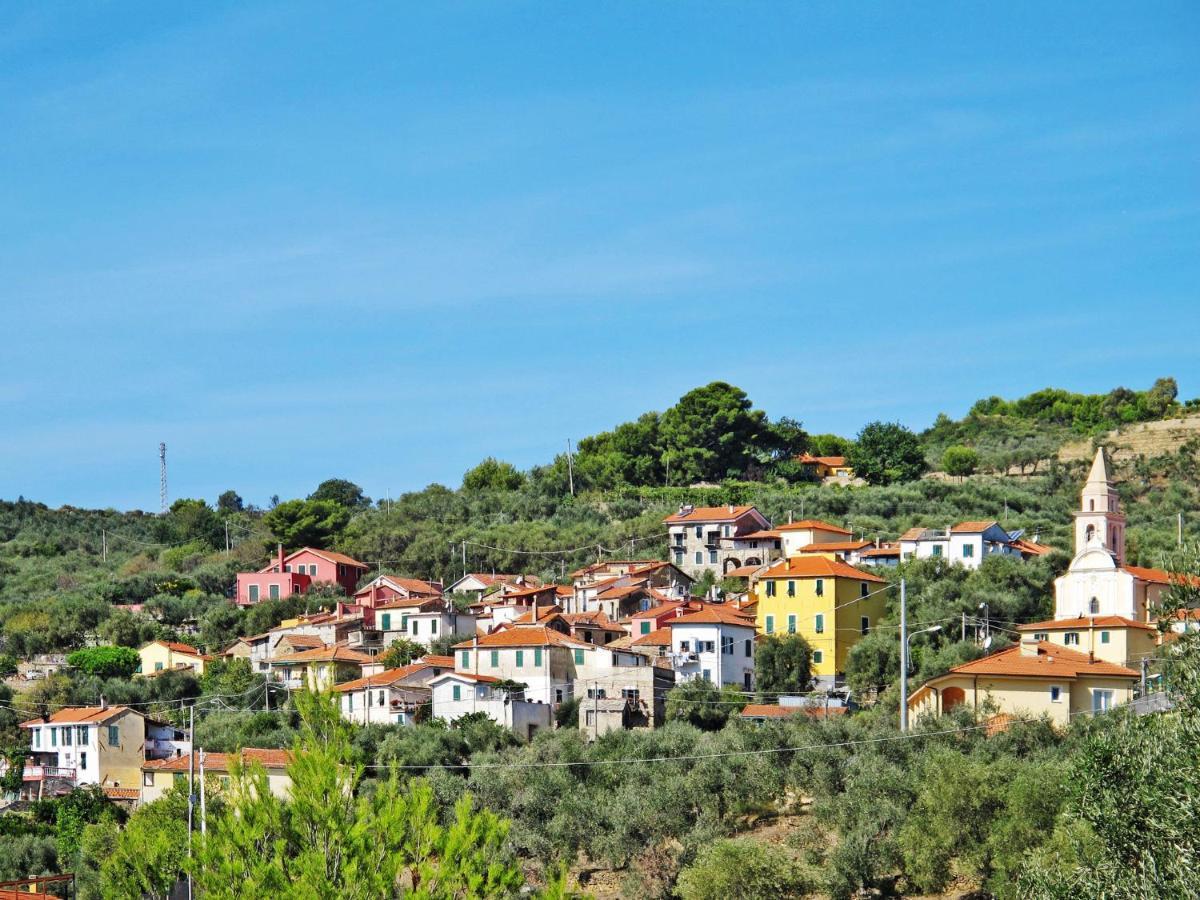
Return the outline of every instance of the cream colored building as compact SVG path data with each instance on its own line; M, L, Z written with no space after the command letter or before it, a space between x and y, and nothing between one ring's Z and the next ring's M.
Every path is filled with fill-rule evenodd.
M190 753L174 758L148 761L141 766L141 804L155 801L177 784L186 787L192 762ZM243 766L248 769L255 764L262 765L266 772L271 793L279 798L286 798L290 792L291 780L286 769L291 760L291 752L286 750L245 748L240 751ZM205 778L205 790L219 791L229 786L230 770L233 754L199 751L195 761L195 775L199 779L202 765Z
M1022 637L1020 645L953 668L946 674L930 680L913 693L908 703L911 716L938 715L964 705L979 712L994 712L1022 718L1048 716L1055 725L1065 728L1073 717L1103 712L1131 701L1140 673L1126 667L1048 642L1035 640L1031 635Z
M1051 620L1018 626L1019 633L1087 654L1094 654L1094 658L1137 669L1141 660L1155 657L1160 642L1158 631L1154 626L1118 616L1081 616L1073 619Z
M202 654L197 648L183 643L160 640L155 640L139 648L140 665L138 670L140 674L149 675L166 670L190 668L198 675L203 674L205 665L212 657Z

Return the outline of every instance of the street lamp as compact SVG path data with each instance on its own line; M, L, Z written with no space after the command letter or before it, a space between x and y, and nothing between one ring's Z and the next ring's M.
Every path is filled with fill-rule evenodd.
M984 641L989 637L990 627L989 610L988 603L986 601L979 603L978 608L983 611L983 632L982 637Z
M906 651L905 656L910 659L911 655L910 646L911 638L916 635L927 633L938 632L942 630L942 625L935 625L928 628L922 629L918 631L909 633L906 638Z
M905 733L908 729L908 695L907 684L910 643L911 637L915 634L935 632L942 630L942 625L935 625L910 634L907 629L906 586L905 582L902 578L901 583L901 651L900 670L900 730Z

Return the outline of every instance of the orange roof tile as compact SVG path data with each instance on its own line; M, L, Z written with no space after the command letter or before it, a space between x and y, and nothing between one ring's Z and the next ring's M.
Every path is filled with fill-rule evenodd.
M375 658L363 653L349 649L340 645L331 645L272 658L269 663L282 666L312 662L328 662L332 661L357 663L361 665L375 663Z
M684 601L670 601L647 610L635 612L630 615L630 619L647 618L656 618L667 613L671 613L680 608L689 605Z
M979 533L987 530L993 526L998 526L998 522L994 520L977 520L961 522L953 525L949 528L951 533Z
M776 526L774 530L782 532L804 530L819 530L848 535L852 535L852 531L824 521L809 519L805 519L785 524Z
M284 561L285 564L300 554L306 552L312 553L332 562L351 566L363 569L369 568L366 564L354 559L347 555L334 551L325 550L308 547L304 547L285 556Z
M292 760L292 751L277 749L243 748L240 752L243 764L258 763L267 768L279 769L286 768ZM170 771L189 771L191 753L170 758L145 761L141 768L145 770ZM204 752L204 770L228 772L231 754L214 752ZM200 757L197 756L196 764L198 770Z
M899 547L891 546L880 546L880 547L868 549L861 552L859 555L865 558L886 557L898 557L900 553Z
M760 530L738 535L732 535L728 537L722 537L721 540L737 541L752 540L762 540L777 539L781 536L779 530Z
M1152 625L1115 615L1105 616L1080 616L1075 618L1048 620L1036 623L1019 625L1016 630L1024 632L1060 630L1073 630L1090 627L1107 628L1135 628L1150 631L1157 631Z
M853 541L823 542L811 543L800 548L800 552L833 552L862 550L864 548L873 546L873 542L866 540Z
M336 685L333 690L337 692L352 691L387 686L424 670L433 670L437 668L421 660L419 660L405 666L386 670L375 674Z
M846 456L815 456L805 453L796 457L796 461L803 464L819 463L834 468L846 466Z
M1140 678L1139 673L1123 666L1100 660L1093 660L1086 654L1044 641L1039 641L1037 656L1022 654L1020 646L1012 647L982 658L951 668L947 674L930 680L930 684L954 674L1056 678L1071 679L1083 676L1102 676Z
M1178 573L1173 573L1165 570L1126 565L1122 569L1140 580L1151 583L1168 585L1173 584L1185 584L1189 583L1193 586L1200 586L1200 577Z
M126 788L107 786L103 786L103 792L106 797L113 800L136 800L140 799L140 790L137 788Z
M713 507L696 507L684 514L676 513L663 519L664 523L674 523L723 522L734 521L744 516L755 508L751 505L737 506L726 506Z
M395 609L412 609L426 611L426 608L433 609L441 609L445 601L439 596L426 596L422 597L411 597L392 600L377 604L374 609L385 611Z
M441 668L454 668L454 658L450 656L427 654L420 660L428 665Z
M203 655L196 647L179 642L175 642L163 640L157 640L150 643L167 647L173 652L199 657Z
M1044 555L1053 551L1053 547L1024 539L1019 538L1012 541L1012 545L1017 548L1020 552L1035 556Z
M67 707L51 712L46 720L40 717L31 719L21 723L21 727L48 724L73 724L102 723L116 716L133 710L123 706L100 707Z
M754 618L724 605L708 605L700 611L665 620L664 626L687 625L718 624L733 625L752 628L756 627Z
M644 635L639 635L631 641L631 646L670 646L671 642L671 633L669 628L664 627L652 631Z
M798 556L776 563L759 577L766 579L785 577L797 578L820 577L838 577L878 583L886 583L885 579L851 566L839 560L816 556Z
M484 683L496 683L501 681L502 679L492 676L479 675L474 673L455 671L451 671L440 674L434 681L437 681L450 676L461 678L466 680Z
M512 628L477 637L454 645L454 649L473 649L477 646L481 648L547 646L563 646L591 648L595 645L568 637L552 629L542 625L530 625L517 628Z

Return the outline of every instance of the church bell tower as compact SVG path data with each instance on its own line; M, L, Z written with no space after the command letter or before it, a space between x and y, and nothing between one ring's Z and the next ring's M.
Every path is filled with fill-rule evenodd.
M1075 514L1075 551L1077 555L1087 550L1099 547L1108 551L1119 567L1125 565L1125 515L1121 513L1119 497L1111 482L1104 450L1100 447L1096 454L1086 483L1081 494L1081 508Z

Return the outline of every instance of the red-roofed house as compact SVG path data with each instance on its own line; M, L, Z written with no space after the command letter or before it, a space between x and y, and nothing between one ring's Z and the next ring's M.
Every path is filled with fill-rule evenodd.
M348 596L356 592L358 581L369 571L366 565L344 554L305 547L286 556L280 544L276 557L270 564L255 573L238 573L236 602L240 605L249 605L268 599L278 599L305 592L315 583L333 583L339 585Z
M431 701L430 683L434 678L453 669L453 659L446 657L421 658L406 666L388 670L336 685L333 689L338 698L343 718L360 724L412 725L416 713L422 705Z
M911 714L940 715L962 704L979 711L986 704L992 704L1002 714L1035 718L1046 714L1057 726L1066 727L1073 715L1103 712L1130 701L1140 675L1132 669L1026 635L1018 646L954 667L944 675L929 680L908 699Z
M1155 626L1118 616L1089 616L1070 619L1050 620L1017 626L1021 635L1031 635L1038 640L1055 644L1087 654L1093 654L1095 658L1136 669L1142 659L1155 657L1159 643L1159 634Z
M708 604L698 610L667 619L663 626L671 632L671 646L669 658L679 680L705 679L718 686L734 685L745 690L754 689L754 642L756 631L754 619L727 605Z
M810 519L803 519L776 526L775 530L780 534L782 556L786 558L797 555L801 547L816 543L835 542L849 540L854 536L851 530L822 520Z
M741 558L721 541L756 532L771 531L771 523L753 506L729 506L705 507L683 506L674 514L663 519L669 531L668 550L675 565L691 577L699 577L707 569L721 575L726 569L742 565Z
M145 804L159 799L175 785L186 783L190 769L194 764L197 779L203 771L206 790L221 791L228 781L234 754L218 753L199 750L193 764L190 753L173 758L147 761L141 768L141 788L140 803ZM260 764L267 774L268 788L273 795L282 799L289 795L292 782L286 770L292 759L291 750L244 748L240 751L240 762L245 769Z

